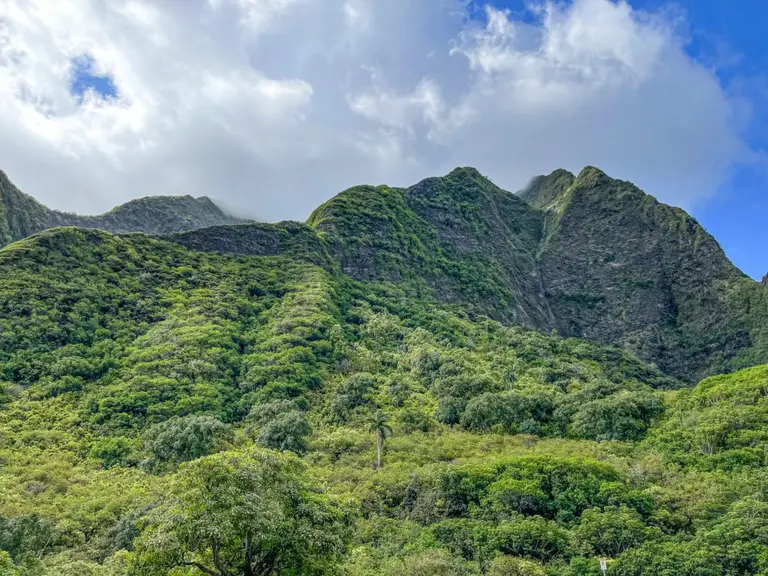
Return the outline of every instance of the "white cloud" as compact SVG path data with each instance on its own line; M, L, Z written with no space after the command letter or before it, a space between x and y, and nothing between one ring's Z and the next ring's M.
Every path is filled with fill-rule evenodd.
M177 193L207 194L267 219L304 218L313 207L345 187L362 182L401 185L463 165L474 165L508 189L518 189L531 175L561 167L577 170L587 163L601 166L615 176L630 179L668 201L688 206L713 192L731 164L752 157L740 137L744 103L731 100L712 72L686 56L675 13L639 14L622 1L577 0L571 4L544 5L524 23L509 13L488 7L484 20L469 19L464 0L193 0L168 4L146 0L0 0L0 165L22 189L55 207L86 212L101 211L137 195ZM110 76L119 94L107 101L92 92L81 99L70 94L72 60L90 54L96 73Z

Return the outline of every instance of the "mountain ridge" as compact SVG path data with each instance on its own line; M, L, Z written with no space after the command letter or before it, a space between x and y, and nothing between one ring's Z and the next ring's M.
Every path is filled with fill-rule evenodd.
M128 232L142 232L160 234L184 231L214 225L244 223L248 221L227 215L207 196L195 198L189 195L173 196L150 196L134 199L98 215L82 215L50 209L16 187L4 172L0 169L0 246L16 241L49 228L60 226L71 226L101 228L115 233Z
M587 166L576 176L562 169L534 179L518 196L500 189L474 169L458 168L442 178L428 178L408 188L360 187L344 191L319 207L307 221L329 239L331 252L341 261L343 270L357 280L404 281L415 275L424 279L444 301L459 303L468 310L505 322L607 343L622 342L646 360L659 362L665 370L687 380L698 380L711 370L722 371L743 367L754 361L750 351L759 346L758 358L768 362L768 354L757 318L768 318L768 309L758 289L759 284L738 270L727 258L719 244L700 224L683 210L661 203L629 182L612 178L597 168ZM752 319L742 313L740 299L743 291L753 293Z
M748 278L731 263L716 240L686 211L663 204L628 181L613 179L596 167L588 166L575 175L563 169L535 178L517 195L501 189L473 167L460 167L441 177L429 177L409 187L357 186L341 192L314 210L305 223L289 222L273 224L214 222L192 211L192 217L182 212L199 203L213 207L209 198L157 197L132 201L96 218L73 216L62 223L122 232L160 230L160 235L191 250L268 256L287 255L361 281L400 284L419 294L426 290L447 304L458 306L472 316L487 316L503 323L628 347L646 361L655 362L668 374L689 381L768 360L768 336L760 323L768 317L768 298L762 285ZM31 198L18 192L4 213L8 222L18 221L17 206L36 223L51 215ZM162 204L170 199L181 212L144 205L149 201Z

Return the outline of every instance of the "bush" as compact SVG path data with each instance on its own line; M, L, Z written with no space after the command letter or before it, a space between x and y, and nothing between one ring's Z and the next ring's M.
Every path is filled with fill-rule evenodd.
M294 452L302 455L308 448L307 437L313 432L304 412L293 410L279 415L265 425L258 437L258 442L263 446L274 449Z
M214 417L202 415L195 415L181 418L174 418L150 428L144 436L144 449L149 456L142 462L142 466L149 470L160 471L174 466L182 462L193 460L217 451L232 438L232 432L230 427Z
M96 441L90 451L90 456L101 461L105 468L121 465L129 462L129 456L133 450L133 442L127 438L123 437L113 437Z
M544 567L537 563L524 559L503 555L499 555L493 560L486 573L486 576L545 576L545 572Z
M588 402L575 413L571 426L571 430L574 435L599 441L608 440L638 440L644 436L654 418L658 417L663 411L663 406L659 397L652 392L623 390L608 397Z

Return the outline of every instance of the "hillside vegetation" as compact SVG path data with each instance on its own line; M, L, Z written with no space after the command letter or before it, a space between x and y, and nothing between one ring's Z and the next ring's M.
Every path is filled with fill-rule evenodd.
M329 575L362 576L599 576L603 557L612 576L768 575L766 444L768 364L763 365L766 287L745 277L725 260L716 243L690 217L590 168L575 176L563 171L535 180L521 198L502 191L469 168L404 189L361 187L344 192L318 209L306 223L224 225L158 236L59 226L0 249L0 576L206 576ZM696 374L754 366L690 383ZM667 309L653 299L661 293L671 300ZM652 252L658 265L643 269Z

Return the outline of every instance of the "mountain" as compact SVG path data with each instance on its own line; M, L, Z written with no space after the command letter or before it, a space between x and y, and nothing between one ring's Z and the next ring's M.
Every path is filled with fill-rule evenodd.
M710 379L691 389L622 348L509 325L468 312L437 289L420 292L418 276L403 269L401 283L353 279L332 258L347 246L324 240L332 221L315 219L321 233L304 224L220 226L161 237L67 227L50 229L0 249L0 569L10 576L104 576L288 574L374 576L552 574L558 576L598 575L600 557L608 557L613 574L647 576L681 575L760 574L768 547L761 538L768 526L764 486L766 366ZM512 279L514 273L492 254L484 263ZM390 274L419 251L396 262L383 260ZM458 236L445 249L466 248ZM370 278L380 262L367 262ZM467 228L470 239L487 233ZM344 266L355 265L358 250Z
M159 196L136 199L119 206L106 213L95 216L82 216L49 209L15 187L4 172L0 171L0 246L22 239L46 229L61 226L73 226L103 229L114 232L142 232L158 234L177 232L215 225L240 223L245 221L223 213L208 197L193 198L189 196Z
M119 232L141 231L164 235L190 249L258 255L289 255L364 282L391 282L408 288L414 295L427 293L474 316L486 315L503 323L628 347L642 359L656 363L668 374L692 382L708 375L768 361L768 298L765 287L740 272L728 259L717 242L685 211L664 205L629 182L614 179L592 166L575 175L561 169L533 179L527 188L516 195L503 190L472 168L458 168L444 177L428 178L408 188L358 186L342 192L312 212L306 224L294 223L236 225L241 221L227 216L207 198L153 197L131 201L101 216L79 216L49 210L15 188L3 174L0 180L0 230L6 242L55 226L73 225Z
M630 346L639 356L657 362L664 370L691 379L753 363L749 355L757 347L762 361L768 360L766 342L760 331L768 318L765 290L731 264L715 239L683 210L662 204L629 182L612 179L596 168L586 168L576 177L560 172L535 181L521 196L545 214L545 233L537 256L548 303L563 334Z
M228 223L177 232L178 221L206 204L187 198L140 199L99 218L121 231L153 226L162 233L114 233L88 225L35 229L57 222L51 212L6 183L2 189L4 238L32 234L0 248L0 575L5 576L245 576L249 575L368 576L595 576L604 558L614 576L761 576L768 568L768 496L766 492L768 389L765 359L767 286L748 279L728 262L716 242L691 217L594 168L539 177L517 196L501 189L470 167L405 188L359 186L343 192L319 207L306 223ZM694 384L697 375L726 370Z
M344 272L356 280L425 283L445 302L461 304L465 309L511 323L548 330L555 327L555 320L548 307L537 268L536 253L545 218L516 196L499 188L473 168L460 168L441 178L429 178L407 189L381 187L358 187L344 191L314 211L308 221L339 261Z
M768 342L765 331L768 308L765 290L731 264L715 240L686 212L660 203L628 182L612 179L596 168L588 167L576 176L562 169L536 178L518 196L502 190L471 168L458 169L441 178L429 178L409 188L361 187L346 190L316 210L307 221L327 243L346 273L356 279L398 282L425 282L441 300L461 305L465 310L509 323L607 343L621 343L671 374L692 381L711 373L768 361Z

